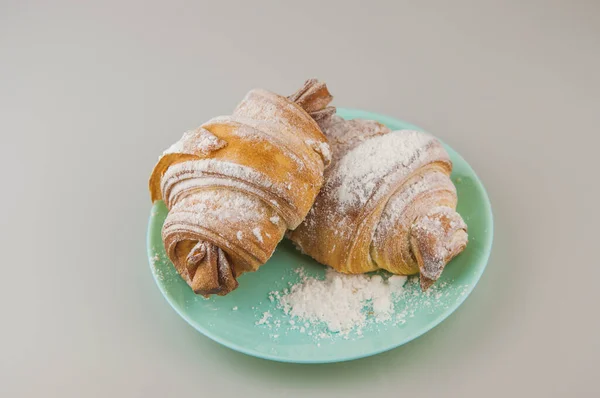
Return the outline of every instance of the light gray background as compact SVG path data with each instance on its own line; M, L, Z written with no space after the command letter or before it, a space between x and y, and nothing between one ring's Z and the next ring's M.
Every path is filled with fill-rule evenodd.
M356 396L459 396L463 397L552 396L590 396L600 393L599 285L597 158L600 128L600 3L596 1L458 1L320 2L316 1L227 3L215 0L157 5L144 2L38 2L1 0L0 11L1 256L0 396L89 397L242 396ZM201 336L173 312L154 285L145 255L145 233L150 204L145 183L158 154L185 131L216 115L229 113L247 91L257 86L288 94L313 75L327 81L338 105L380 112L413 122L440 136L468 160L486 184L495 212L496 236L489 267L471 297L454 315L427 335L399 349L360 361L323 366L304 366L272 363L238 354Z

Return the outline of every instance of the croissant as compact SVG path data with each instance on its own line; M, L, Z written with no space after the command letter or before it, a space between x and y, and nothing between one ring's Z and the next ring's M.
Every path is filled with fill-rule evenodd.
M180 140L163 153L153 171L149 183L152 202L163 199L169 211L162 229L162 237L167 254L181 276L196 293L207 296L212 294L225 295L238 287L237 277L243 273L256 270L269 259L286 230L296 228L305 217L323 183L323 171L331 160L327 141L315 120L324 121L336 111L327 106L332 98L325 84L311 79L298 92L288 98L260 89L250 91L230 116L215 117L195 130L186 132Z
M378 122L365 120L344 120L336 115L320 123L322 130L328 137L333 157L332 164L325 173L325 184L304 222L288 236L301 250L318 261L344 273L354 274L384 269L394 274L409 275L420 273L421 288L425 291L439 278L446 264L467 246L467 225L456 211L457 199L456 189L449 177L452 169L452 164L447 153L438 140L426 133L415 131L393 131Z

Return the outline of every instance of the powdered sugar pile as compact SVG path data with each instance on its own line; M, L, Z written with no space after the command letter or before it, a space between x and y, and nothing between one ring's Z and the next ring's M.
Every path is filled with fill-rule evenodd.
M325 322L329 331L346 334L355 328L360 329L366 324L367 316L371 316L376 322L388 321L394 313L394 298L402 293L403 286L407 279L405 276L392 276L386 280L378 275L344 275L328 269L324 280L308 277L300 270L301 282L296 284L284 295L273 292L284 312L292 317L311 322Z
M401 327L418 313L437 314L445 310L459 297L467 293L469 285L461 285L444 281L438 282L424 292L421 289L418 276L409 277L392 275L385 273L370 275L347 275L338 273L332 269L326 270L325 279L308 276L304 268L300 267L293 270L299 279L296 283L288 282L288 288L271 291L268 296L270 302L255 308L256 326L264 329L271 339L278 340L294 333L306 334L319 347L324 340L333 343L340 339L362 339L365 333L375 331L382 332L392 328Z

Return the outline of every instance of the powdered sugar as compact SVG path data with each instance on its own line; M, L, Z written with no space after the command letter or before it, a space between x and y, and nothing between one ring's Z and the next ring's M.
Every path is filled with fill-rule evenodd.
M227 188L244 193L249 197L254 196L265 199L271 194L275 194L278 198L285 199L277 201L269 198L268 202L280 211L286 221L287 216L294 217L295 210L289 205L294 202L292 198L293 193L280 184L275 184L266 176L249 167L216 159L201 159L199 160L182 162L170 166L162 177L161 188L165 202L169 208L189 193L196 192L203 187L210 187L214 190L219 187Z
M383 212L378 226L378 230L396 226L404 213L408 205L423 193L435 189L443 189L452 192L457 192L448 177L444 173L437 171L432 171L420 176L412 183L403 185L390 199L386 205Z
M267 323L270 317L271 319L272 315L269 311L267 311L262 314L262 318L257 321L256 324L257 325L261 325Z
M285 195L286 193L282 186L279 186L270 181L267 176L249 167L242 165L217 159L201 159L203 160L188 161L175 164L170 166L162 177L162 190L163 194L168 191L169 184L176 183L178 179L197 178L202 177L203 179L211 176L225 180L249 181L268 190L271 189L277 194Z
M213 191L199 191L189 196L184 198L174 206L173 213L177 213L181 209L187 209L183 214L187 217L196 217L199 223L203 218L212 217L222 222L227 221L231 223L246 221L260 222L264 216L264 207L259 199L244 194L236 191L215 190Z
M378 275L371 276L363 275L343 275L328 268L325 280L320 280L302 275L302 282L293 286L289 292L279 297L279 302L285 313L303 320L326 323L329 331L334 332L348 333L355 328L360 328L365 325L368 313L372 313L373 318L378 322L390 319L394 310L393 296L401 293L406 277L396 277L391 284Z
M263 238L261 233L261 229L259 227L255 227L252 231L254 235L257 239L259 241L262 243L263 242Z
M325 165L328 165L331 161L331 153L329 145L325 142L321 142L313 140L306 140L305 143L315 150L318 153L322 156Z
M408 167L424 153L424 148L434 139L430 135L417 131L404 130L395 131L379 136L372 137L348 152L340 161L337 168L331 177L333 182L340 182L337 191L337 199L342 207L349 205L356 206L364 205L378 184L382 182L386 175L399 167Z
M418 314L440 314L468 291L469 286L456 284L452 281L442 281L432 286L425 292L421 290L418 276L409 277L393 275L386 273L371 275L343 275L329 269L324 278L308 276L304 268L298 268L294 270L297 283L288 282L287 287L272 291L268 295L269 301L264 305L252 309L256 311L256 325L264 330L274 341L298 333L304 335L318 346L322 343L333 344L341 339L361 339L367 334L383 332L392 328L400 328Z
M201 127L194 130L190 130L185 132L180 140L173 144L173 145L163 152L163 155L174 153L186 153L207 155L216 150L225 147L227 143L214 135L207 130Z

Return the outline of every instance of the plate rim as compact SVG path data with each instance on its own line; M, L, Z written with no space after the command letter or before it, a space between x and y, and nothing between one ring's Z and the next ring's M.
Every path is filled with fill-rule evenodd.
M273 361L287 363L313 364L345 362L376 355L399 347L422 336L440 324L458 309L471 294L479 282L488 264L493 245L494 229L494 218L490 199L483 183L469 163L464 159L462 155L444 142L440 140L446 147L451 149L464 163L475 178L474 181L483 194L485 211L489 216L489 227L485 236L485 253L482 257L481 263L473 277L473 283L468 286L463 295L459 296L457 300L452 303L446 311L423 327L418 332L399 340L395 340L384 347L365 353L352 354L345 356L326 358L296 358L284 357L255 350L230 341L219 336L198 323L184 311L181 310L164 285L160 283L153 266L152 237L155 222L154 211L158 202L154 203L151 208L146 235L146 242L148 261L154 281L163 296L176 313L201 334L224 346L247 355ZM375 120L385 124L401 124L419 131L427 131L411 123L382 114L358 109L337 107L337 111L352 118L358 118Z

